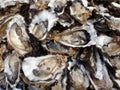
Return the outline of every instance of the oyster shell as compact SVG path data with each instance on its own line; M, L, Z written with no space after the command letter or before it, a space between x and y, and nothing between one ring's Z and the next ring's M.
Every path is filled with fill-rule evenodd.
M80 27L75 27L70 30L69 29L64 32L61 33L55 36L54 35L54 40L64 45L72 47L86 47L91 45L95 45L97 41L97 36L96 32L93 27L88 25L88 27L86 24L86 26L82 28Z
M80 2L75 2L71 5L73 6L70 6L70 14L76 18L74 19L76 19L82 24L86 24L88 18L90 17L91 13L91 12L84 7L82 6Z
M70 72L69 71L70 78L71 84L72 82L72 88L73 86L74 90L82 90L80 89L85 90L87 89L89 85L89 81L86 75L85 76L85 71L84 66L80 65L79 66L75 60L72 61L74 62L68 62L69 64L68 68Z
M29 45L29 37L26 31L25 32L26 28L24 24L25 24L25 22L22 16L18 15L15 15L17 16L13 16L15 17L10 21L6 31L7 31L7 40L8 42L12 47L13 48L22 56L23 56L32 50L32 49Z
M109 25L110 29L115 30L116 30L120 31L120 18L112 17L110 17L110 25L109 23L110 27Z
M42 10L48 8L48 3L49 5L50 0L33 0L36 6L39 10Z
M1 0L0 1L1 2L3 3L0 3L0 8L4 8L8 6L13 6L18 3L29 3L29 0L3 0L5 1Z
M35 57L31 57L25 58L22 64L22 69L25 75L31 82L32 83L37 83L35 84L40 83L46 85L48 84L49 86L51 83L55 83L57 79L58 80L61 77L63 70L64 69L66 64L65 64L67 60L67 57L66 56L58 55L46 55L48 56ZM31 66L32 64L32 68Z
M48 42L46 42L46 43L42 45L45 49L51 53L64 54L66 54L72 56L75 54L75 49L71 48L72 47L67 47L56 42L52 40Z
M0 54L0 72L3 71L4 67L3 60Z
M62 13L64 14L59 15L59 19L58 22L64 27L70 27L73 23L74 25L74 21L71 17L71 16L66 13Z
M4 67L5 67L4 71L6 79L6 82L12 87L10 88L14 88L18 83L20 79L19 77L20 75L20 66L21 68L20 62L20 58L19 60L17 53L16 55L14 51L11 55L7 56L7 57L4 62Z
M45 11L41 11L38 15L36 15L32 21L32 23L31 23L29 28L29 32L34 35L37 39L41 40L45 39L47 34L51 29L54 25L58 19L55 14L56 13L49 12L51 11L43 10Z
M119 45L120 41L119 39L120 37L118 36L114 37L110 37L105 35L100 35L98 38L97 46L100 47L103 52L108 54L110 56L115 56L120 54L120 43Z
M120 0L0 0L0 62L0 90L120 90Z
M59 15L63 13L65 8L67 4L67 0L50 0L49 4L48 5L50 8L51 6L51 9L57 13Z

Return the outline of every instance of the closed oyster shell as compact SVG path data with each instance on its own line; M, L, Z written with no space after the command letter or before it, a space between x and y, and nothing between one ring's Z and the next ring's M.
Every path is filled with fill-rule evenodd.
M22 69L25 75L31 82L32 83L37 84L38 82L38 86L40 82L43 85L50 85L51 83L55 83L55 81L59 79L61 76L64 68L65 68L67 57L66 56L56 55L46 55L48 56L35 57L31 57L25 58L22 64Z
M11 87L11 88L15 87L18 83L20 79L19 77L20 75L20 67L21 67L20 63L20 59L19 59L17 54L14 52L12 54L8 55L4 62L4 71L6 79L6 81Z
M22 56L23 56L32 50L33 49L29 46L28 42L29 44L29 37L27 33L26 34L25 22L22 16L18 15L15 15L17 16L13 16L15 17L10 21L6 31L7 31L7 40L8 42L12 47L13 48Z

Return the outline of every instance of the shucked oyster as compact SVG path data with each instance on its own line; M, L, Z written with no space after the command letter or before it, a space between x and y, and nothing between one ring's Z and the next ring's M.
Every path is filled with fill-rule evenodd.
M29 44L29 37L27 33L26 34L25 22L22 16L18 15L15 15L17 16L13 16L15 17L10 21L6 31L7 31L7 40L10 45L21 55L23 56L24 55L31 51L33 49L29 46L28 42Z
M6 77L6 82L12 87L10 88L14 88L18 83L20 79L19 77L20 73L20 66L21 68L20 63L20 59L19 59L17 54L14 53L16 52L12 53L11 55L7 56L7 57L4 62L4 66L5 66L4 72Z
M65 67L65 65L67 58L66 56L58 55L46 55L48 56L35 57L31 57L25 58L22 64L22 69L25 75L31 82L32 83L36 84L39 83L43 84L44 85L48 85L46 84L50 85L50 84L55 82L61 77L63 70Z
M41 40L45 39L45 38L47 34L51 29L54 25L58 19L55 14L56 13L49 12L51 11L43 10L45 11L41 11L39 14L34 17L31 23L29 28L29 32L33 34L37 39Z

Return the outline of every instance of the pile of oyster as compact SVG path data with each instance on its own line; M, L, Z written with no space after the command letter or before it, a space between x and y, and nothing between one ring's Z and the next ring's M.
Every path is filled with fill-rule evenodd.
M120 90L120 0L0 0L0 90Z

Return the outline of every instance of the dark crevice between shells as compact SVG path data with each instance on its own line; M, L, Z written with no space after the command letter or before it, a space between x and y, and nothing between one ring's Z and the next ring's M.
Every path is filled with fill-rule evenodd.
M104 4L106 6L110 4L112 2L117 1L115 0L93 0L95 4L99 5L100 4Z
M68 69L68 63L71 59L71 57L68 57L68 61L66 62L66 66L63 70L63 72L61 82L61 84L63 80L66 76L67 77L66 84L67 82L66 90L70 90L70 86L73 84L70 82L70 77L69 73L70 71Z
M35 56L34 57L47 55L47 51L41 46L41 42L31 34L29 32L30 42L30 46L32 47L32 51L29 53L24 56L26 57L31 56Z
M108 8L110 15L112 15L116 17L120 17L120 8L119 8L109 5Z
M21 80L16 86L16 88L23 90L27 90L25 88L25 86Z
M79 48L78 54L76 55L76 59L79 60L84 61L82 62L87 62L89 59L91 55L91 47L88 47L84 48ZM83 55L84 55L84 56L83 57Z
M103 24L101 21L96 22L94 23L94 27L97 31L98 35L102 33L107 35L110 36L120 36L120 32L118 30L114 30L108 29L110 28L106 25L105 21Z
M63 32L64 30L68 29L68 27L64 27L58 23L51 29L51 31L58 30L59 32Z
M19 13L23 16L27 25L29 25L31 21L29 18L29 10L30 4L23 4L20 9Z

